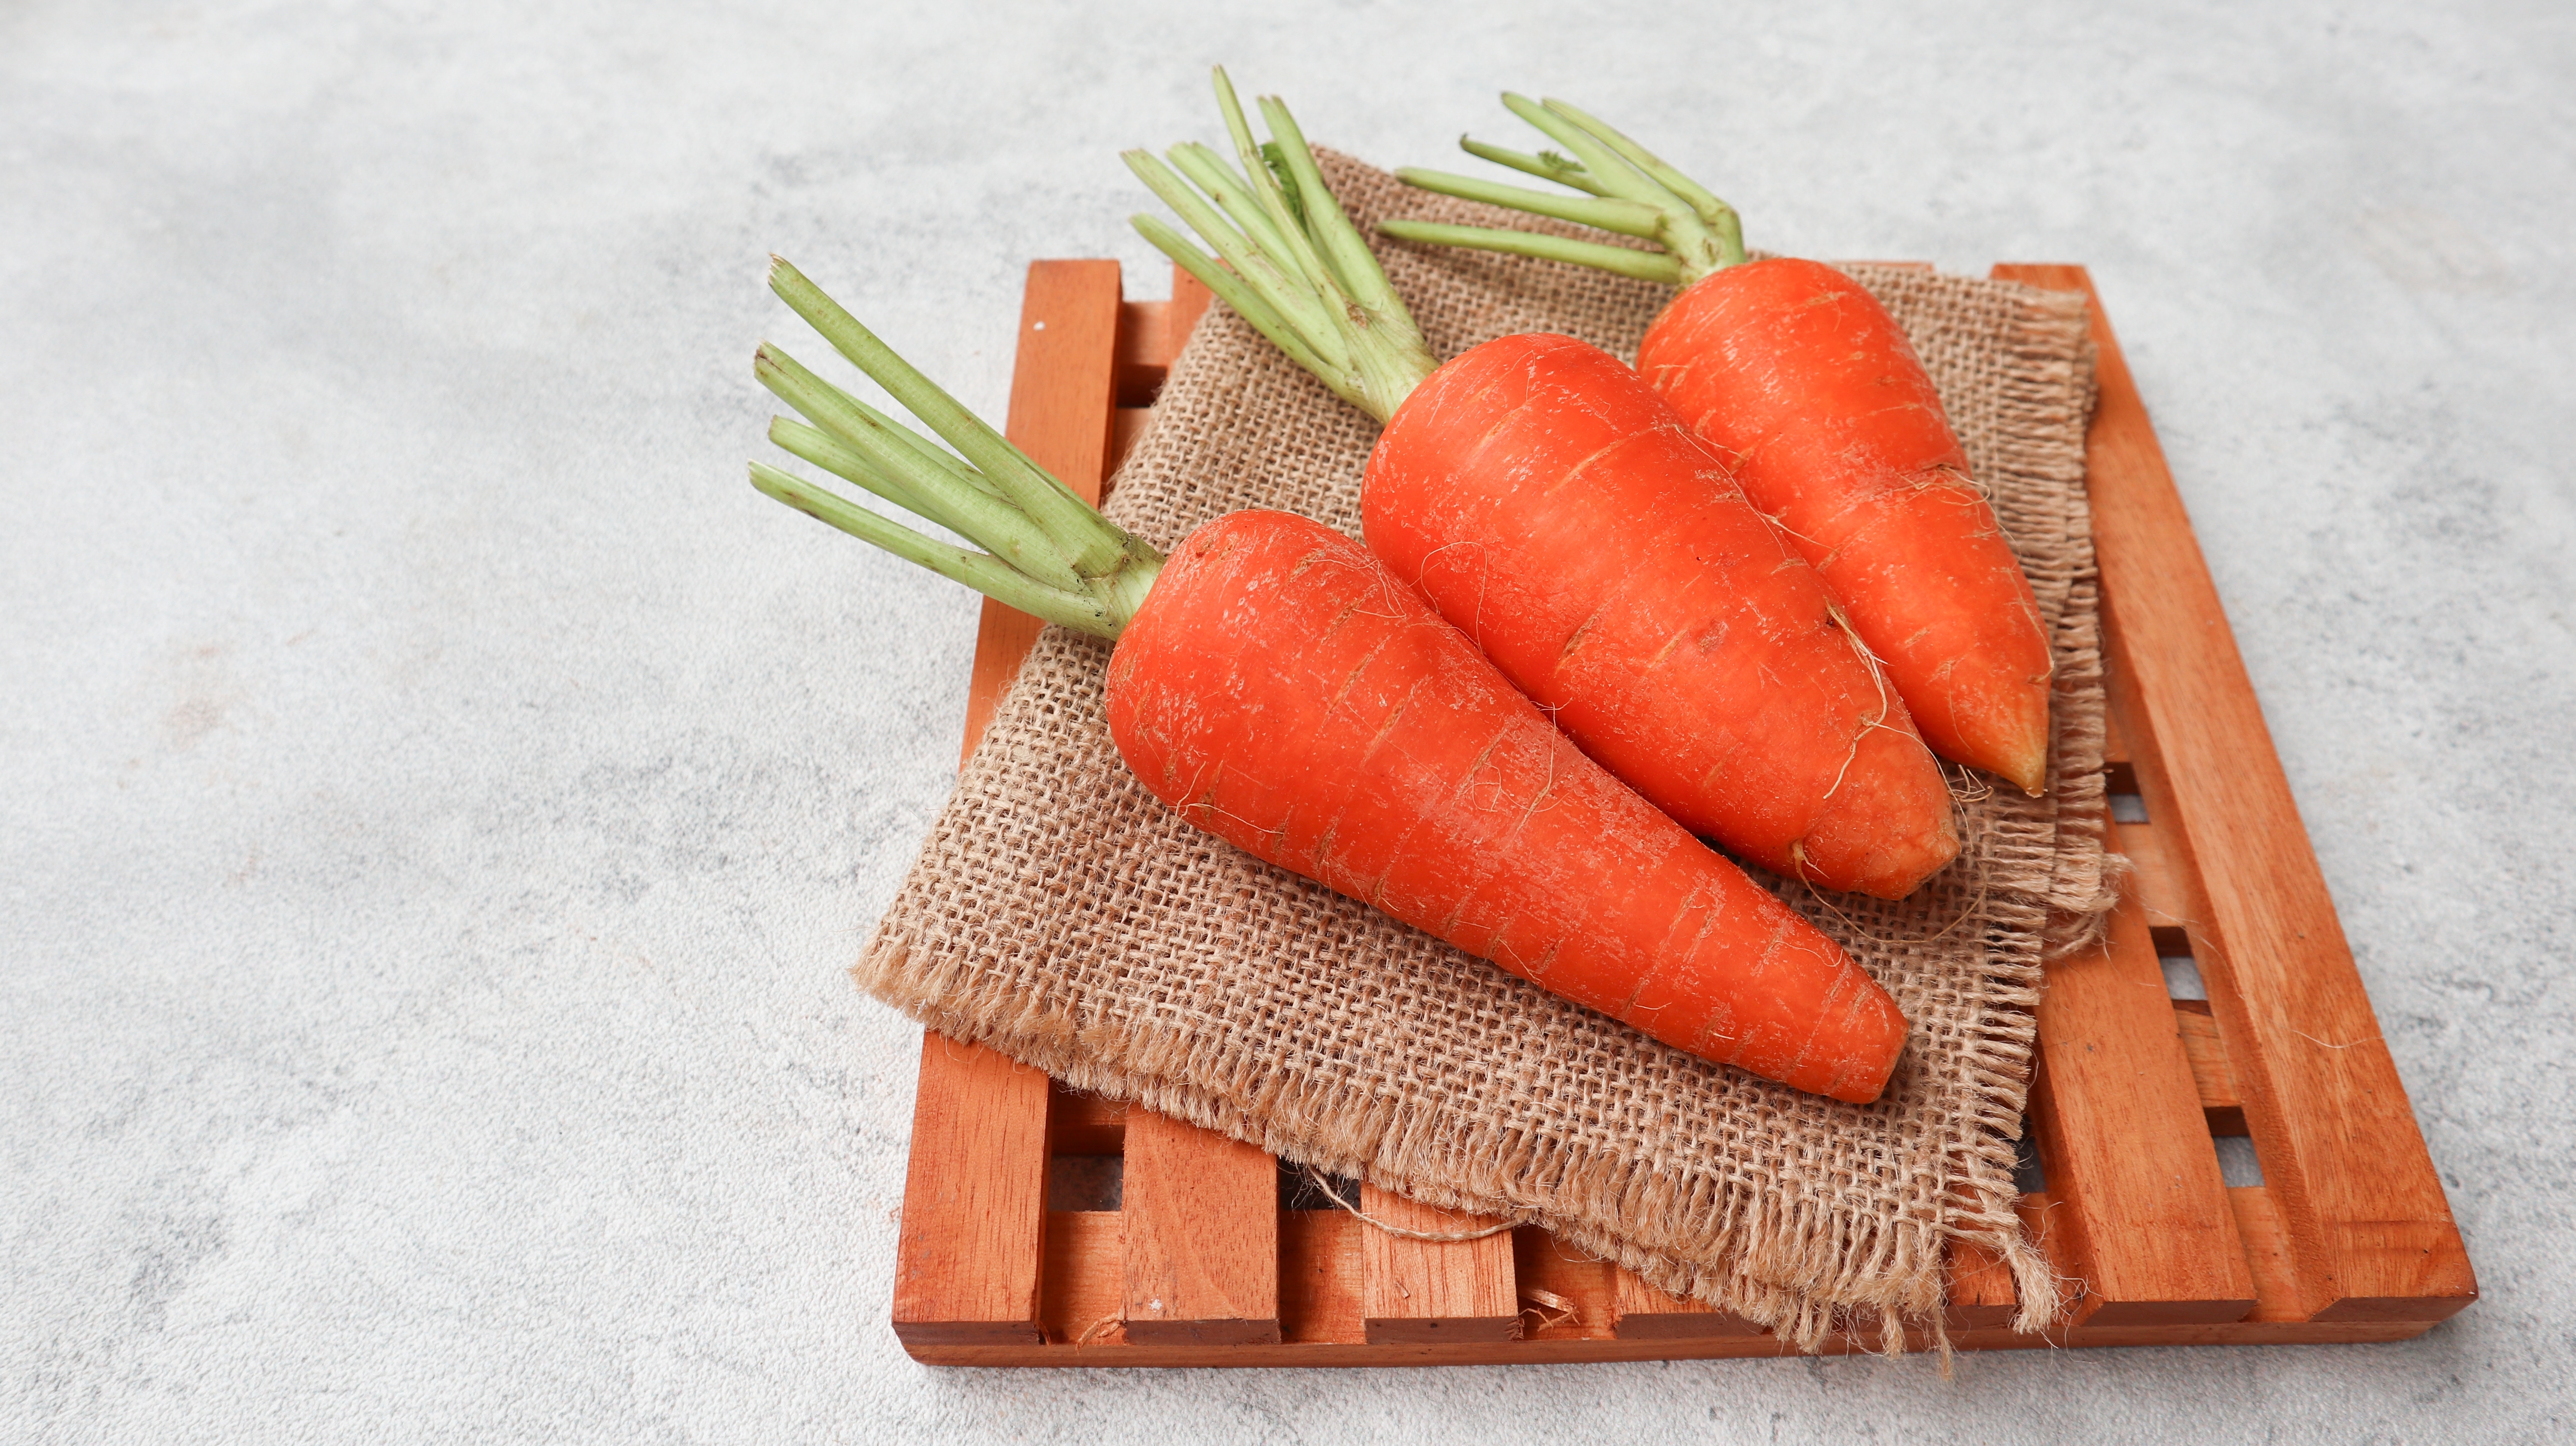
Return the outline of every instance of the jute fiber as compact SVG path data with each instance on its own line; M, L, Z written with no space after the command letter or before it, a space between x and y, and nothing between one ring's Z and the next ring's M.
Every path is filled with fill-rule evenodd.
M1674 1051L1183 824L1135 782L1112 747L1101 707L1107 645L1054 627L1042 636L854 972L862 987L943 1033L988 1045L1078 1088L1140 1103L1334 1174L1365 1179L1446 1208L1536 1220L1572 1248L1615 1259L1659 1287L1739 1313L1812 1350L1831 1329L1862 1329L1895 1351L1904 1321L1938 1331L1946 1244L1973 1240L2010 1262L2031 1327L2056 1308L2056 1280L2019 1230L2011 1172L2025 1095L2042 958L2093 937L2111 893L2099 822L2103 703L2081 441L2091 384L2081 299L2002 283L1856 265L1915 342L2035 587L2057 654L2053 787L2039 800L1959 774L1963 854L1916 897L1892 904L1757 876L1832 935L1895 996L1914 1031L1885 1098L1861 1108L1802 1094ZM1108 515L1166 549L1206 520L1243 507L1295 510L1358 537L1362 470L1379 428L1286 360L1218 303L1173 367L1149 428L1115 480ZM1629 358L1669 289L1550 263L1378 241L1378 253L1440 356L1519 330L1568 332ZM1325 174L1364 231L1391 214L1496 225L1528 219L1410 191L1382 173L1328 153Z

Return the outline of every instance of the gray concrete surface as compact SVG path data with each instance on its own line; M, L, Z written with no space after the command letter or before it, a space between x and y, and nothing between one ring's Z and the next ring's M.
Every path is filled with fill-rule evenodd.
M2576 30L2564 5L2266 5L1496 5L1442 20L1408 7L1016 6L972 13L875 6L36 4L0 17L0 1262L0 1437L22 1440L1571 1440L2562 1439L2570 1426L2570 946L2576 930L2570 583ZM764 252L787 252L975 406L1000 415L1023 262L1044 255L1117 255L1149 296L1164 273L1123 219L1146 202L1115 150L1215 133L1203 66L1290 96L1316 135L1383 162L1447 162L1460 128L1508 138L1495 89L1562 92L1626 122L1743 207L1756 244L1828 256L2083 260L2095 268L2174 463L2487 1296L2457 1321L2405 1346L2035 1354L1969 1359L1947 1384L1922 1360L1344 1373L934 1373L904 1359L885 1325L915 1033L841 975L951 781L975 608L959 592L758 500L740 480L771 406L747 374L754 340L797 330L759 286Z

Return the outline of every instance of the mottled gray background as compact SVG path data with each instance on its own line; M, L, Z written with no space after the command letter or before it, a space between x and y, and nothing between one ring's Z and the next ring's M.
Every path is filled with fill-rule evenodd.
M2572 1011L2562 967L2576 920L2570 580L2576 33L2565 5L1952 5L1492 5L1450 21L1374 3L1224 17L1217 6L1020 5L971 17L869 5L43 4L0 11L0 825L0 1435L43 1441L980 1438L1998 1440L2539 1438L2566 1431L2576 1287L2568 1267ZM885 1325L917 1031L854 993L842 973L951 782L976 609L965 595L757 499L740 476L772 405L748 377L753 342L800 331L759 285L765 251L785 251L976 408L1001 415L1024 262L1112 254L1151 297L1166 273L1123 220L1146 202L1115 150L1216 134L1204 65L1290 96L1315 135L1382 162L1451 163L1461 127L1520 144L1492 97L1502 85L1572 96L1633 128L1742 206L1755 244L1825 256L2080 260L2093 266L2158 423L2487 1295L2455 1322L2404 1346L2018 1354L1970 1359L1947 1384L1922 1359L1322 1373L975 1373L914 1366Z

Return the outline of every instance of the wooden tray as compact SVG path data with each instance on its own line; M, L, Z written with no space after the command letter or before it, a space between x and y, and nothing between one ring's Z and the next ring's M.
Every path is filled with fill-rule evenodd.
M2003 1269L1963 1249L1951 1262L1951 1340L1961 1348L2394 1340L2416 1336L2476 1299L2472 1268L2364 990L2159 445L2096 297L2100 399L2087 442L2111 673L2114 819L2115 846L2139 865L2103 950L2050 968L2029 1117L2044 1187L2022 1196L2023 1216L2081 1296L2069 1320L2043 1338L2009 1332L2013 1288ZM1454 1245L1399 1240L1293 1191L1263 1152L1166 1118L1070 1094L995 1052L925 1036L893 1302L893 1329L916 1360L945 1365L1342 1365L1543 1362L1769 1355L1786 1347L1748 1322L1663 1295L1611 1264L1581 1258L1533 1227ZM1173 302L1124 302L1115 261L1038 261L1028 275L1007 433L1037 461L1092 498L1142 426L1166 368L1208 301L1203 287L1176 271ZM987 601L973 671L964 749L970 754L1037 631L1036 621ZM2092 294L2082 267L2007 264L1995 276ZM1363 1209L1437 1230L1462 1222L1369 1187ZM2249 1136L2262 1184L2227 1185L2215 1137ZM2167 973L2187 958L2206 987L2206 1001L2170 998Z

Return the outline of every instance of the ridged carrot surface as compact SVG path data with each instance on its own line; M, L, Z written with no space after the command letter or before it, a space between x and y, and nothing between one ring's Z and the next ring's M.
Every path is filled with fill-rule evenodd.
M1569 336L1516 335L1483 344L1440 368L1397 409L1369 462L1362 501L1369 547L1424 594L1591 756L1687 827L1787 876L1892 899L1905 896L1958 852L1947 788L1897 696L1854 645L1814 570L1754 508L1722 465L1638 374L1610 355Z
M1902 1050L1907 1025L1890 998L1831 941L1575 748L1477 649L1366 549L1311 521L1279 513L1236 513L1201 527L1171 555L1111 657L1106 701L1111 733L1129 766L1156 796L1207 831L1684 1050L1843 1101L1877 1098Z
M1952 431L1934 388L1900 328L1868 292L1842 273L1816 262L1784 258L1728 266L1690 285L1657 316L1640 347L1638 369L1701 437L1731 461L1747 496L1773 517L1823 578L1906 702L1923 737L1945 756L1995 772L2035 793L2046 775L2052 657L2033 593Z

